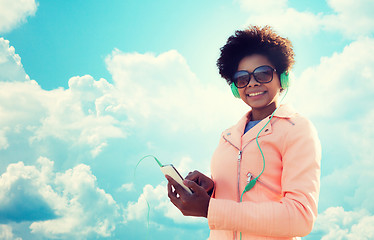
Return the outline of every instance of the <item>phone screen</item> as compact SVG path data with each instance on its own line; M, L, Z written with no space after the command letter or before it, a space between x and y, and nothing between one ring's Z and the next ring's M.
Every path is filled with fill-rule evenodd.
M179 184L188 192L191 194L192 194L192 191L186 186L183 183L184 178L183 178L172 164L168 164L170 165L164 165L161 167L161 171L162 171L164 175L167 175L171 177Z

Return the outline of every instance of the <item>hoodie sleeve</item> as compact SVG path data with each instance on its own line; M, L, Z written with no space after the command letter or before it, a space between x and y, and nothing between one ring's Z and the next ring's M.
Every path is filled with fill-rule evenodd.
M298 122L285 134L285 141L281 143L282 165L283 166L281 183L282 191L282 199L278 202L238 202L231 200L218 199L212 198L209 205L208 214L208 223L211 230L231 230L261 236L285 237L304 236L310 233L317 215L317 210L320 182L320 172L321 146L315 128L307 119L299 118Z

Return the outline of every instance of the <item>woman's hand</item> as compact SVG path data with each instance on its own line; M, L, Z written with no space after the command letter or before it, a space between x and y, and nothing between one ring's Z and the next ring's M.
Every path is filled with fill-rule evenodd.
M214 188L214 183L211 178L210 178L203 174L198 171L194 170L196 171L191 172L187 175L185 179L190 180L196 183L205 189L209 196L211 196Z
M185 189L169 176L166 176L168 183L168 196L173 204L181 211L184 216L188 216L207 217L208 210L210 198L204 187L200 186L195 182L187 179L185 179L183 183L189 188L193 191L193 194L188 193Z

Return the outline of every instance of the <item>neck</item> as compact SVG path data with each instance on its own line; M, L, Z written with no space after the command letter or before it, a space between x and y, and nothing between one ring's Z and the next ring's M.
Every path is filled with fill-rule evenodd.
M261 120L267 117L273 113L278 106L278 104L274 103L271 104L263 108L257 109L259 108L252 108L251 117L251 119L252 121Z

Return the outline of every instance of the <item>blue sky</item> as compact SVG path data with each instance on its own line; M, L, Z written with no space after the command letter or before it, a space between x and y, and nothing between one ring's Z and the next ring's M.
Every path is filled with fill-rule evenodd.
M173 1L68 1L2 0L0 4L0 239L145 239L147 235L147 201L151 204L149 233L153 240L173 236L177 239L207 239L209 232L206 220L183 217L168 200L165 180L153 159L146 159L138 167L135 179L133 174L137 161L145 155L154 154L163 163L172 163L184 174L196 169L209 175L209 162L222 131L235 123L249 109L233 97L224 80L219 77L215 64L220 48L234 31L250 24L269 25L292 41L296 55L292 86L286 100L301 113L311 119L319 132L323 150L319 215L312 233L303 239L374 239L374 205L370 199L374 194L373 132L374 68L374 18L371 13L374 3L370 0L330 0L324 1L288 0L270 0L258 2L251 0L215 1L189 1L185 3Z

